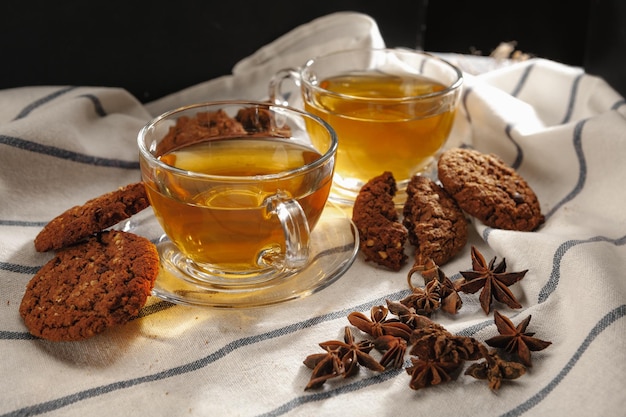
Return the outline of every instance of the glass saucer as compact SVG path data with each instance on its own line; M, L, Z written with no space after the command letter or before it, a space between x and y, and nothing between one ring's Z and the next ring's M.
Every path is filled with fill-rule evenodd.
M252 288L243 288L237 291L221 291L210 288L202 283L186 279L172 272L162 264L152 292L153 295L167 301L178 304L222 308L241 308L271 305L308 296L322 290L340 278L353 263L358 253L358 230L342 209L330 202L326 206L319 221L311 235L310 260L304 268L287 276L280 280L272 280L271 284ZM153 214L152 210L148 208L120 225L119 229L146 237L155 243L160 253L172 246Z

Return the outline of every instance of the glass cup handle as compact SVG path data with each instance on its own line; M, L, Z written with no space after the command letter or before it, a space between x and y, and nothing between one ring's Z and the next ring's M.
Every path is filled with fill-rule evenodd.
M285 268L290 269L302 268L308 262L310 241L310 231L305 213L298 202L290 198L283 193L280 192L265 199L265 205L268 215L276 215L280 222L285 236L285 253L283 263Z
M284 68L275 73L273 77L270 79L269 88L269 94L270 102L274 104L288 106L291 93L285 92L283 90L283 82L288 79L292 80L296 86L300 86L301 79L299 70L296 68Z

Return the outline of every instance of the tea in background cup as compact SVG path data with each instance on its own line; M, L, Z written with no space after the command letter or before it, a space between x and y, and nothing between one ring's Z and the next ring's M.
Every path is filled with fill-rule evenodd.
M284 104L293 99L282 83L289 78L299 85L304 109L328 122L337 133L339 143L333 188L330 199L350 204L367 181L385 171L392 171L401 191L414 174L429 174L452 129L463 80L461 71L450 63L428 53L401 49L363 49L342 51L310 59L302 68L287 68L280 71L270 80L270 98L272 102Z
M177 109L159 116L146 125L138 135L141 172L154 213L172 244L159 247L164 266L186 279L211 285L218 290L236 287L248 287L292 274L307 264L310 233L321 216L331 188L337 144L336 134L324 121L303 111L266 103L229 101L197 104Z

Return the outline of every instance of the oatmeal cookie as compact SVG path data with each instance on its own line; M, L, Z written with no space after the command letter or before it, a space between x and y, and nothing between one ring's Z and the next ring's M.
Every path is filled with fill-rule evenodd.
M464 248L467 241L467 221L463 212L455 201L443 188L427 177L416 175L411 178L406 190L407 199L403 209L403 225L407 228L409 241L416 249L416 259L431 259L436 265L443 265Z
M492 154L484 154L478 151L469 149L454 148L446 151L442 154L438 162L438 176L444 188L457 202L464 211L490 227L502 229L524 231L534 231L545 221L538 200L534 192L523 178L512 168L506 165L500 158Z
M398 219L398 214L393 199L397 190L397 184L391 172L385 172L379 176L373 178L362 187L354 203L352 218L359 232L360 238L360 250L365 255L366 261L371 261L396 271L402 268L408 258L404 251L404 245L408 236L408 232Z
M230 136L240 134L246 134L246 131L240 122L231 117L224 111L220 109L214 112L198 112L194 117L182 116L178 118L175 125L170 128L167 134L157 146L155 155L160 156L172 151L183 146L198 142L210 137L214 137L219 135Z
M73 341L89 338L115 325L124 324L137 315L144 305L152 289L159 270L159 258L155 245L145 238L123 231L106 231L91 237L86 241L60 251L38 271L28 284L19 309L20 314L32 335L52 341Z
M35 249L40 252L60 249L79 242L89 237L95 233L103 230L129 218L149 206L149 202L144 184L141 182L128 185L90 200L84 204L70 208L49 222L36 237L34 241Z

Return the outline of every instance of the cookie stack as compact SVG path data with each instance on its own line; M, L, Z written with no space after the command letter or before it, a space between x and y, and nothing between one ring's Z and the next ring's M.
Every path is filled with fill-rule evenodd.
M523 231L535 231L544 221L539 202L533 190L519 174L495 155L482 153L473 149L454 148L443 153L438 161L438 175L441 185L424 176L413 176L406 189L407 199L403 208L401 221L393 201L397 188L393 175L388 171L370 180L361 190L355 201L353 212L353 220L360 234L360 249L366 259L393 270L400 270L408 258L403 250L407 241L415 247L416 264L430 259L438 265L443 265L463 249L467 242L467 215L475 218L487 226L500 229Z
M35 239L35 250L42 252L54 250L56 255L38 271L28 284L20 306L19 311L30 333L38 337L53 341L72 341L86 339L116 325L124 324L137 315L149 296L159 271L159 257L154 244L145 238L126 232L107 229L148 207L149 203L143 183L135 183L93 199L80 206L73 207L58 216L46 225Z

